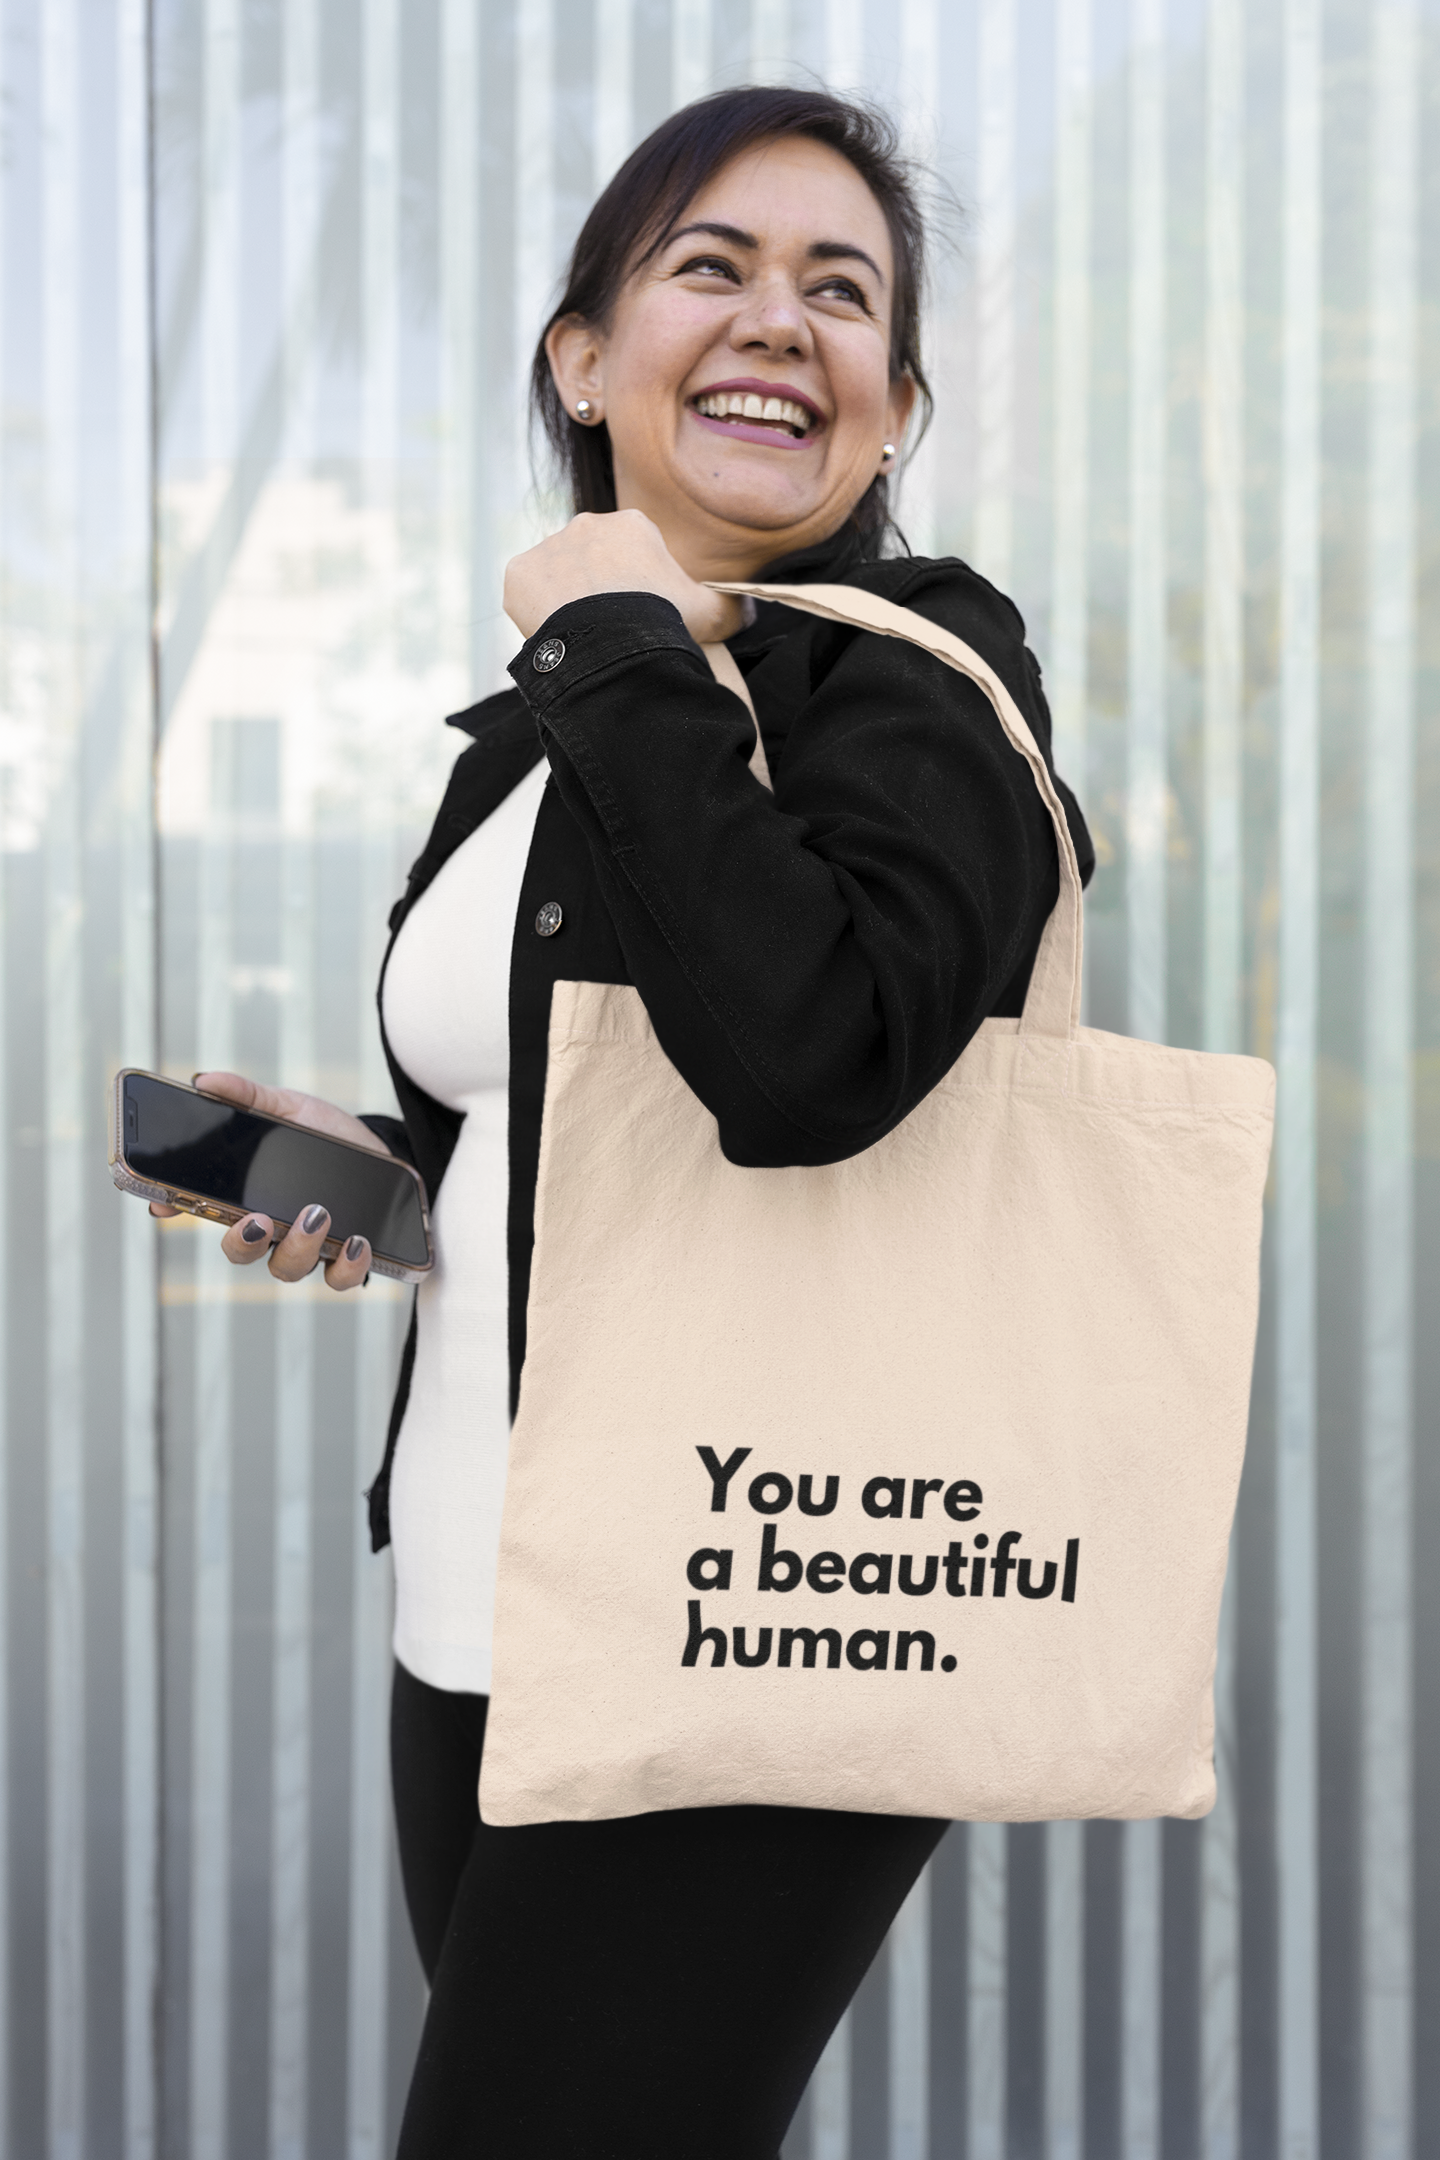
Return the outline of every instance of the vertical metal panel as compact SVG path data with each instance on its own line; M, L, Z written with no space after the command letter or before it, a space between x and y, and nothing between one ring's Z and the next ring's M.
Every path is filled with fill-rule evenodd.
M386 2045L389 1806L388 1783L388 1705L391 1670L392 1586L390 1559L371 1556L364 1511L357 1505L354 1518L354 1564L351 1621L351 1776L346 2160L382 2160L387 2148ZM354 1463L356 1493L368 1487L381 1456L399 1341L395 1305L369 1300L356 1315ZM372 956L382 951L395 868L394 852L382 833L370 832L362 843L357 904L361 914L361 951ZM363 973L358 987L361 1098L368 1103L385 1102L388 1086L368 977Z
M472 677L480 671L482 636L471 616L480 613L472 587L471 564L481 537L476 530L481 507L476 501L476 432L487 404L478 379L476 323L480 297L477 287L479 163L475 115L480 105L480 22L476 0L445 0L441 21L441 74L439 90L441 133L440 243L440 407L444 446L440 464L440 569L444 622L458 640L454 657Z
M676 108L688 104L710 87L712 60L712 26L709 0L675 0L672 23L672 99Z
M633 67L633 0L595 0L595 48L596 52L594 162L596 192L605 185L633 146L631 118Z
M923 170L933 165L939 146L940 18L937 0L901 0L897 105L907 153ZM899 494L900 511L910 544L919 553L934 551L937 504L937 438L934 430L910 450L903 462L904 475ZM934 323L935 305L933 294L927 297L926 320Z
M1160 2160L1161 1863L1160 1823L1148 1820L1124 1825L1122 1891L1121 2149L1126 2160Z
M1206 283L1203 468L1205 488L1204 571L1204 1045L1217 1052L1241 1046L1242 892L1240 821L1243 636L1243 18L1239 0L1212 0L1207 24L1205 174ZM1233 1581L1227 1585L1215 1678L1217 1803L1202 1835L1200 2148L1202 2160L1239 2160L1239 1860L1234 1731L1235 1599Z
M1370 371L1365 938L1365 1310L1363 1404L1364 1575L1361 1827L1364 1971L1361 2117L1363 2160L1402 2160L1412 2150L1414 1998L1413 1643L1413 1247L1414 857L1416 542L1416 322L1419 27L1411 0L1374 0L1371 55Z
M1204 910L1204 1031L1207 1048L1226 1052L1240 1046L1242 874L1240 820L1244 544L1243 523L1243 16L1239 0L1212 0L1207 22L1205 179L1206 305L1204 340Z
M226 1300L225 1265L212 1239L203 1239L195 1251L191 1670L187 2082L189 2146L195 2160L227 2160L229 2101L232 1541L231 1408L231 1312ZM216 495L224 487L237 434L237 273L239 229L240 0L206 0L203 44L201 414L203 470ZM195 1051L201 1070L231 1067L230 790L227 732L212 728L210 740L210 808L214 823L200 851ZM206 549L207 603L217 600L227 534L217 530Z
M534 340L549 310L550 292L555 275L553 214L554 196L552 111L554 84L553 0L534 0L517 14L515 103L517 142L515 166L515 284L513 297L515 418L511 422L517 442L518 497L523 500L528 474L522 413Z
M787 72L786 65L789 56L790 0L750 0L751 19L750 24L749 75L752 81L762 83L784 81Z
M1055 0L1055 178L1052 507L1053 547L1048 680L1057 766L1084 794L1088 665L1089 408L1091 387L1092 51L1091 0Z
M17 1712L17 1694L12 1679L17 1634L12 1620L12 1472L13 1422L9 1389L12 1287L11 1262L11 1184L8 1137L14 1124L10 1078L12 988L8 956L12 928L8 847L0 855L0 1377L0 1549L0 2154L8 2154L12 2118L12 1904L10 1890L15 1830L11 1802L12 1728ZM10 377L9 352L10 289L9 232L11 158L0 159L0 506L8 500ZM0 698L11 707L14 633L7 579L0 586ZM7 108L12 99L9 41L0 22L0 99ZM0 813L8 826L8 803L0 799ZM8 543L9 533L0 522L0 538Z
M160 1665L158 1387L158 1259L155 1229L144 1210L129 1206L121 1217L123 1762L122 2149L124 2160L156 2160L159 2127ZM150 645L152 449L150 415L147 28L144 0L120 0L116 22L117 358L124 425L119 488L136 602L125 640L118 806L123 826L120 897L122 1006L119 1054L123 1062L153 1069L156 1059L156 887L152 789L154 722Z
M1275 1823L1278 1880L1278 2091L1280 2148L1285 2160L1318 2160L1318 1884L1315 1378L1316 1212L1316 1062L1318 1021L1320 193L1320 16L1318 0L1284 0L1284 167L1280 753L1279 757L1280 961L1276 1046L1278 1087L1275 1186L1278 1489L1276 1568L1277 1733Z
M387 1717L390 1638L389 1562L372 1562L363 1511L356 1506L352 1537L350 1794L346 2054L346 2160L381 2160L386 2140L387 1901ZM388 521L395 515L398 330L399 176L397 146L399 0L366 0L361 122L363 184L360 247L363 390L360 423L361 483L371 514ZM381 1457L392 1337L387 1308L372 1300L357 1315L353 1452L356 1492L365 1490ZM391 851L371 826L362 833L356 905L362 927L361 951L373 955L379 947L390 898ZM368 976L362 969L354 986L361 1102L382 1103L388 1092ZM383 664L393 658L393 607L380 602L377 642Z
M1128 1023L1130 1032L1146 1040L1164 1041L1166 1028L1166 809L1167 571L1165 514L1167 385L1166 380L1166 187L1164 14L1162 0L1131 0L1129 365L1130 369L1128 616L1127 918L1129 957Z
M1126 877L1129 1032L1150 1041L1166 1039L1168 563L1166 545L1167 382L1166 229L1167 198L1165 20L1162 0L1132 0L1129 99L1129 504L1127 626L1127 738ZM1125 1825L1121 1882L1120 2130L1123 2160L1159 2160L1160 2106L1161 1860L1159 1826L1153 1822Z
M863 0L825 0L825 70L828 87L838 92L861 86L864 79L864 29Z
M213 1238L196 1239L194 1253L194 1430L190 1726L188 2115L190 2148L196 2160L227 2160L229 2095L232 1592L232 1333L226 1265ZM229 735L217 727L212 752L212 831L201 852L197 958L198 1056L201 1070L231 1069L231 887Z
M889 1937L889 2084L889 2160L929 2160L930 1880L928 1869L921 1874L896 1919Z
M310 2007L311 1487L313 1450L314 1308L292 1298L279 1304L275 1369L270 1808L270 1900L268 2122L270 2160L305 2160L308 2142ZM314 0L292 0L284 16L281 241L283 288L287 294L284 442L290 455L301 460L309 450L313 297L301 299L314 253L319 208L318 11ZM314 1086L312 874L308 831L296 829L298 804L285 802L287 774L277 772L281 840L280 1069L291 1086Z
M969 1828L967 2079L967 2160L1004 2160L1006 2149L1007 2042L1006 1987L1008 1840L1005 1824L976 1823Z
M82 943L84 920L80 778L84 684L80 622L79 362L80 138L79 26L72 0L54 0L40 19L44 121L44 346L48 532L51 609L51 783L45 839L46 979L45 1009L47 1642L47 2131L51 2160L80 2160L85 2132L86 2020L85 1688L84 1489L85 1472L82 1164L83 1103Z
M271 1772L271 1915L269 2033L269 2133L271 2160L307 2160L311 1870L311 1671L313 1408L316 1381L313 1301L306 1296L284 1300L276 1313L273 1646ZM303 831L282 841L283 913L282 1069L291 1085L313 1084L313 903L309 837Z
M846 2012L830 2037L811 2082L809 2160L851 2160L850 2124L851 2038L850 2013Z
M978 439L974 521L973 559L983 573L1005 590L1011 579L1014 522L1015 280L1017 48L1018 0L978 0L976 79L977 117L976 194L976 410Z
M1056 765L1086 799L1089 658L1089 570L1093 105L1091 0L1055 0L1055 148L1052 378L1053 382L1051 599L1048 681ZM1045 2131L1047 2160L1080 2160L1083 2132L1083 1830L1079 1824L1052 1824L1046 1847L1045 1986Z
M1080 1823L1064 1822L1049 1825L1046 1844L1045 2143L1046 2160L1081 2160L1083 2125L1084 1832Z

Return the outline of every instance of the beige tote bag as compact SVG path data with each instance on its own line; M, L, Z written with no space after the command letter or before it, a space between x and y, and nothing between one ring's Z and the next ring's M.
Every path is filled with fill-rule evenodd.
M721 1157L714 1120L663 1054L635 988L559 982L553 994L524 1374L505 1497L492 1696L479 1796L485 1821L505 1825L752 1802L981 1820L1202 1815L1214 1802L1212 1681L1218 1614L1247 1421L1274 1076L1263 1061L1157 1046L1079 1026L1082 895L1065 814L1029 728L994 671L960 640L906 610L846 586L725 586L918 644L983 687L1054 819L1062 875L1022 1018L987 1020L951 1072L899 1127L858 1157L825 1168L739 1169Z

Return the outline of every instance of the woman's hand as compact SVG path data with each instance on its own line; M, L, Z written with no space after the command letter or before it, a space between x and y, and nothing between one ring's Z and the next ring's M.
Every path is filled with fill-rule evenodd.
M716 593L689 576L670 553L658 526L640 510L631 509L605 514L584 513L536 547L509 560L504 579L504 610L525 638L531 637L556 609L572 601L607 592L650 592L674 602L692 636L701 644L720 642L739 631L745 616L740 599Z
M325 1100L290 1089L272 1088L230 1072L197 1073L194 1083L206 1093L270 1116L278 1117L382 1154L390 1153L374 1133L351 1114ZM246 1267L267 1254L269 1271L278 1281L297 1282L313 1272L331 1228L328 1212L317 1204L303 1209L293 1226L278 1243L273 1243L275 1223L266 1215L251 1215L225 1230L220 1247L231 1264ZM342 1292L363 1283L371 1265L371 1251L367 1239L351 1236L340 1254L324 1266L325 1279L331 1288ZM153 1202L149 1212L158 1218L172 1217L183 1211Z

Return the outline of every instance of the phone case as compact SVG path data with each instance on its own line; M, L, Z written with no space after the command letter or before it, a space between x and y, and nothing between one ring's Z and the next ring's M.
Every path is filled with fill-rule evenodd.
M111 1090L112 1102L110 1164L113 1182L120 1191L229 1227L245 1219L250 1211L229 1206L209 1197L155 1184L136 1175L124 1158L124 1082L132 1075L159 1081L172 1087L185 1085L141 1068L125 1068L116 1073ZM398 1168L415 1180L430 1261L426 1267L412 1267L392 1257L372 1251L371 1272L401 1282L418 1283L424 1280L434 1263L428 1203L422 1179L412 1167L392 1157ZM343 1241L337 1238L323 1241L320 1254L321 1264L339 1257ZM276 1229L282 1235L293 1225L275 1216ZM227 1099L208 1095L203 1090L191 1089L208 1100L223 1102ZM327 1136L334 1144L352 1148L356 1144ZM270 1121L281 1125L291 1121L275 1118Z

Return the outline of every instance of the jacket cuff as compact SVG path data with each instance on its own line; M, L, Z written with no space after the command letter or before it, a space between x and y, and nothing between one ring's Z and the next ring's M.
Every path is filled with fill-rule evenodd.
M508 670L538 720L556 703L598 675L607 673L649 651L678 650L703 658L674 603L657 595L638 591L592 595L557 608L511 662Z

